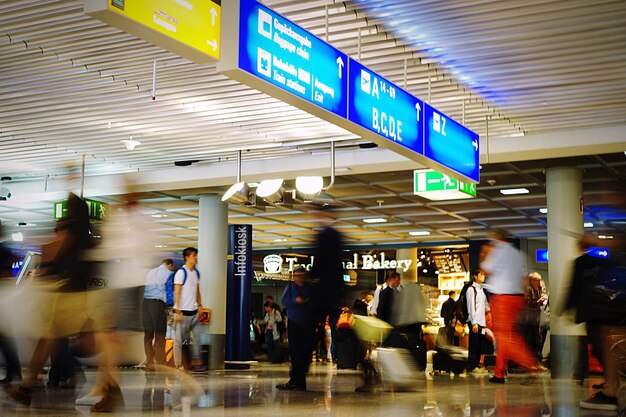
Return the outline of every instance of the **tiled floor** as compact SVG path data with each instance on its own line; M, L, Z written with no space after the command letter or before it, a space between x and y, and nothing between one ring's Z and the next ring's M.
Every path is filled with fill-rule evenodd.
M148 374L141 370L127 369L119 373L126 404L124 409L108 415L131 416L201 416L302 417L317 416L356 417L383 416L387 417L488 416L543 417L614 416L615 412L581 411L577 405L580 398L591 394L590 383L600 379L587 380L582 385L571 381L550 379L548 375L531 379L522 375L510 375L505 385L488 384L488 376L451 377L445 373L429 376L420 375L411 386L401 390L390 386L371 394L356 394L353 389L360 384L359 372L349 370L335 370L324 364L313 365L308 382L308 392L284 392L276 390L275 385L287 381L288 365L261 364L248 371L218 371L202 376L188 376L176 377L176 372ZM90 415L89 407L74 405L75 396L84 394L95 380L96 371L87 370L87 384L77 391L40 389L35 391L31 408L17 408L7 401L4 392L0 392L0 416L59 416ZM190 397L191 407L190 411L180 411L176 405L184 397Z

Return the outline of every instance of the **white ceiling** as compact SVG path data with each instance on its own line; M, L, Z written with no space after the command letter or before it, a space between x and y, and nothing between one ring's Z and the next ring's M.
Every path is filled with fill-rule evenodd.
M173 168L173 161L196 160L195 168L231 163L238 149L243 151L244 162L266 160L271 171L271 161L328 153L328 141L336 141L338 150L358 152L361 138L218 74L214 64L196 65L83 14L80 0L7 0L0 2L0 175L10 175L15 183L53 177L85 154L87 176L125 172L150 172ZM269 0L264 3L434 106L465 124L495 145L514 137L625 124L626 113L626 1L573 0L565 1L347 0ZM545 206L545 191L540 188L524 202L492 195L483 179L480 198L471 203L431 204L410 195L409 173L342 177L330 192L341 202L346 232L353 243L395 243L405 241L408 229L425 228L438 232L426 240L462 240L483 234L486 227L501 225L521 235L545 235L545 227L539 217L523 211ZM171 250L196 240L197 194L217 189L209 187L180 190L172 188L143 196L149 210L167 211L169 217L157 219L163 243ZM270 248L278 238L295 239L286 246L307 245L314 231L302 207L276 209L282 216L231 206L231 222L253 222L256 228L255 245ZM8 203L0 203L0 218L8 223L23 221L38 224L30 230L42 241L51 234L51 201L30 202L27 206ZM599 167L589 182L605 180L624 184L624 154L601 159L570 160L563 163ZM511 183L526 184L529 175L541 175L544 164L527 172L525 164L491 168L485 164L485 170L504 171L513 176ZM379 227L363 226L362 217L378 214L376 199L397 207L382 212L394 221ZM143 144L130 153L119 141L132 136ZM153 62L157 60L157 100L152 100ZM490 210L484 204L494 204L501 214L470 215ZM420 212L442 215L422 221ZM120 198L103 193L101 199L114 201ZM602 154L610 151L599 146L593 153Z

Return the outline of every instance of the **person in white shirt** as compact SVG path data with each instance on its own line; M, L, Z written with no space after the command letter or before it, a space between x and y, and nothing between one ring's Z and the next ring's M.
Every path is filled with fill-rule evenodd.
M487 326L486 321L486 313L490 311L487 298L482 287L486 277L481 269L472 271L472 283L468 288L465 296L467 304L469 326L471 330L469 334L468 359L468 365L467 370L472 371L476 369L480 366L480 358L483 351L483 345L485 344L484 333Z
M171 273L174 269L174 264L172 260L168 258L163 260L160 266L149 271L146 278L143 303L142 304L142 315L144 331L144 348L146 355L146 370L150 371L154 369L154 364L165 365L165 337L167 328L166 305L166 298L165 285Z
M174 360L177 369L183 370L182 357L182 346L183 342L191 332L193 338L191 346L192 348L192 354L191 371L201 371L202 366L200 345L201 331L201 327L198 316L198 309L202 307L201 295L199 286L200 278L199 274L195 267L197 263L197 257L198 249L189 247L183 250L183 256L185 263L176 273L174 277L174 301L175 323Z

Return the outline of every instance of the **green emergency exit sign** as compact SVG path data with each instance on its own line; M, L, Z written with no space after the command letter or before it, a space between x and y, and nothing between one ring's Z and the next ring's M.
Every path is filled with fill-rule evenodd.
M89 218L92 220L96 220L101 221L106 219L108 215L109 208L109 204L107 203L97 201L88 199L83 199L87 203L89 214ZM63 217L67 214L67 201L63 201L59 202L54 202L54 208L53 219L56 221Z
M416 170L414 173L414 194L432 200L445 200L475 198L476 194L476 184L470 183L464 183L441 173L431 170Z

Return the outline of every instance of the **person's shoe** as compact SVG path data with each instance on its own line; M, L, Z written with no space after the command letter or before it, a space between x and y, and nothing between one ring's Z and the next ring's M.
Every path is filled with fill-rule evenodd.
M506 379L497 377L494 374L489 380L490 383L499 384L504 384L505 382L505 380Z
M286 384L282 384L276 385L276 388L280 390L287 391L306 391L306 387L299 386L289 383L284 383Z
M124 401L121 390L118 385L117 385L107 387L106 392L102 399L91 407L90 412L112 412L124 407Z
M544 373L548 372L548 368L545 367L540 364L528 369L529 374L530 373Z
M597 392L592 395L587 399L579 402L580 407L586 409L598 410L607 411L618 411L617 399L614 397L610 397L601 392Z
M0 385L10 384L14 382L21 382L23 377L19 374L7 374L4 378L0 379Z
M30 389L20 385L7 390L7 396L12 399L16 402L29 408L32 400L32 394Z
M597 390L601 390L605 388L605 383L603 382L604 383L594 384L593 383L592 388Z
M103 397L102 396L94 395L86 395L84 396L79 398L75 400L75 404L77 405L88 406L92 406L101 401Z

